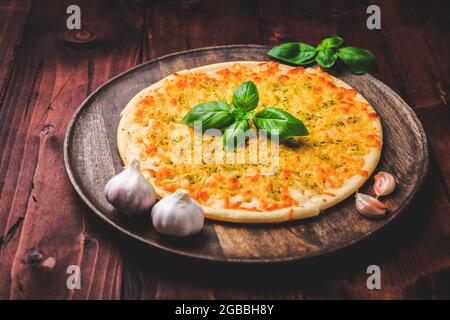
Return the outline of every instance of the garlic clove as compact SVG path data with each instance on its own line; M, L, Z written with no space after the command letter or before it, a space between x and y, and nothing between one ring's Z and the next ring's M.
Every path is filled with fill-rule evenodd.
M385 216L386 208L384 204L377 199L368 195L360 193L356 193L355 204L357 209L359 213L366 217L371 218L380 218Z
M390 174L386 172L380 172L374 176L375 182L373 188L374 191L377 196L382 196L387 195L393 192L396 186L396 183L394 177Z
M190 197L188 192L183 189L179 189L174 193L164 198L154 205L151 212L152 222L155 229L156 230L161 233L179 237L183 237L195 234L202 230L204 223L204 213L202 207Z
M125 167L123 171L109 180L104 189L104 194L108 202L117 209L128 214L138 213L150 209L156 201L156 193L153 187L145 178L140 171L140 165L139 160L133 159L130 166Z

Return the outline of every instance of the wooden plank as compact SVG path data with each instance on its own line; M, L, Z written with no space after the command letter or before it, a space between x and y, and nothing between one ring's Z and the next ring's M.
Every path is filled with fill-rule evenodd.
M450 3L446 1L417 2L413 7L408 1L384 1L379 3L382 11L383 23L381 32L383 37L387 42L387 49L392 67L395 72L403 96L415 110L423 121L425 128L430 139L430 144L439 165L448 195L450 188L450 163L447 156L450 152L450 131L445 129L450 126L450 112L448 107L450 84L449 80L450 64L448 57L450 53L448 44L441 39L448 39L450 35L450 18L447 13L450 9Z
M0 48L3 48L0 52L0 105L6 88L7 82L13 67L17 52L20 46L24 27L31 11L32 2L27 0L11 0L9 1L3 1L0 4Z
M442 16L442 26L436 28L435 12L443 10L448 12L449 6L448 2L438 9L436 5L434 10L429 9L438 2L434 1L429 3L417 1L413 7L409 1L383 1L379 3L381 9L383 20L381 32L387 43L391 63L403 88L405 99L413 104L415 111L442 103L441 98L437 92L436 82L430 68L435 69L441 65L444 69L439 75L444 85L445 78L444 71L447 66L447 59L434 61L434 50L429 47L427 37L434 32L434 38L444 39L448 32L445 27L449 22L447 17ZM436 52L440 52L441 44L433 43L437 45Z
M146 35L143 40L144 48L143 56L145 61L166 54L189 49L218 45L259 43L259 29L257 17L257 7L255 1L215 1L195 0L193 1L170 1L162 2L158 1L147 3L146 26Z
M0 81L0 107L1 107L4 96L17 54L18 49L20 46L25 24L29 17L32 5L30 1L5 1L0 4L0 46L2 49L0 52ZM22 220L18 220L11 228L8 232L3 233L3 228L0 228L2 237L0 239L0 247L13 236L15 232L21 225ZM0 121L7 124L9 113L0 108ZM0 214L0 226L4 226L7 218L7 214ZM0 149L0 154L3 154L5 140L1 138ZM4 180L0 178L0 195L3 188ZM3 137L2 133L7 126L0 127L0 137ZM0 177L2 177L1 171L0 169Z
M67 31L65 26L66 8L72 1L40 1L35 7L25 32L23 41L1 111L10 114L7 128L2 133L2 173L0 181L5 181L1 201L0 229L4 237L0 254L0 298L52 298L95 299L108 298L115 299L120 296L121 256L116 246L111 243L112 237L97 227L97 223L92 222L91 215L76 196L66 176L62 156L62 145L67 125L74 111L87 94L107 79L139 62L141 31L143 23L142 1L105 1L99 2L77 1L82 11L82 31ZM82 290L68 290L65 285L68 275L65 271L69 265L79 265L81 269Z

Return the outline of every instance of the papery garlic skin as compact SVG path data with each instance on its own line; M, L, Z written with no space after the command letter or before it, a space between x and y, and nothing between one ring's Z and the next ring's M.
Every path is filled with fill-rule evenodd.
M204 223L204 212L200 205L190 197L188 192L183 189L179 189L174 193L164 198L154 205L151 214L153 225L158 232L178 237L183 237L195 234L202 230Z
M396 183L394 177L390 174L386 172L380 172L374 176L375 182L373 188L374 191L377 196L382 196L387 195L393 192L396 186Z
M356 193L355 204L357 209L359 213L366 217L371 218L380 218L385 216L386 208L384 204L377 199L368 195L360 193Z
M117 209L128 214L138 213L150 209L156 201L156 193L153 187L145 178L139 170L140 165L139 160L133 159L130 166L125 167L123 171L109 180L104 189L104 194L109 203Z

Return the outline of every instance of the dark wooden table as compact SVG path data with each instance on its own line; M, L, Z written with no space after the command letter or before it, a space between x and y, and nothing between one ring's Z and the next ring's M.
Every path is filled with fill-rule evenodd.
M190 1L50 1L1 0L0 8L0 300L9 298L76 299L270 298L305 299L450 298L450 112L449 108L450 42L450 1ZM170 53L186 49L216 45L253 43L271 45L294 40L317 43L322 37L339 33L348 44L371 49L377 56L380 70L374 75L397 91L414 109L423 123L430 143L431 167L425 184L415 201L394 224L381 233L351 248L319 259L279 265L229 265L205 263L164 254L126 239L97 219L84 205L73 190L65 173L62 150L64 135L69 121L77 107L90 92L115 75L139 63ZM78 3L82 12L82 31L71 31L66 28L66 7ZM373 3L381 6L382 30L366 29L366 7ZM368 290L366 268L372 264L381 266L382 290ZM81 290L67 290L68 265L79 265L81 269Z

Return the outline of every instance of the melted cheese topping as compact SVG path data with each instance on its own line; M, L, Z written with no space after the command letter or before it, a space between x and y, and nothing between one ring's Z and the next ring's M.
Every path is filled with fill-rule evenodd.
M292 206L302 206L302 199L308 199L315 195L334 195L329 191L341 187L346 180L356 175L368 175L363 169L365 156L374 148L381 148L381 137L373 122L378 116L367 103L355 100L356 90L336 86L329 74L316 67L314 73L306 72L303 67L294 68L282 74L277 63L269 62L260 64L256 69L239 64L213 73L197 72L175 74L166 80L162 86L140 100L133 114L133 120L143 130L132 136L132 143L138 146L145 176L168 193L184 187L201 204L212 207L240 209L255 211L269 211ZM203 150L210 149L209 156L196 162L188 161L194 157L193 138L194 130L180 121L190 108L200 103L216 100L231 102L233 92L240 83L249 80L256 83L260 96L260 102L255 113L266 107L274 106L285 110L303 121L309 131L309 136L293 138L280 144L278 164L275 168L268 163L246 161L245 164L214 164L210 156L222 149L222 138L203 135ZM248 160L252 152L248 146L243 154ZM236 151L226 154L234 158L240 151ZM252 137L249 143L256 142L257 137Z

